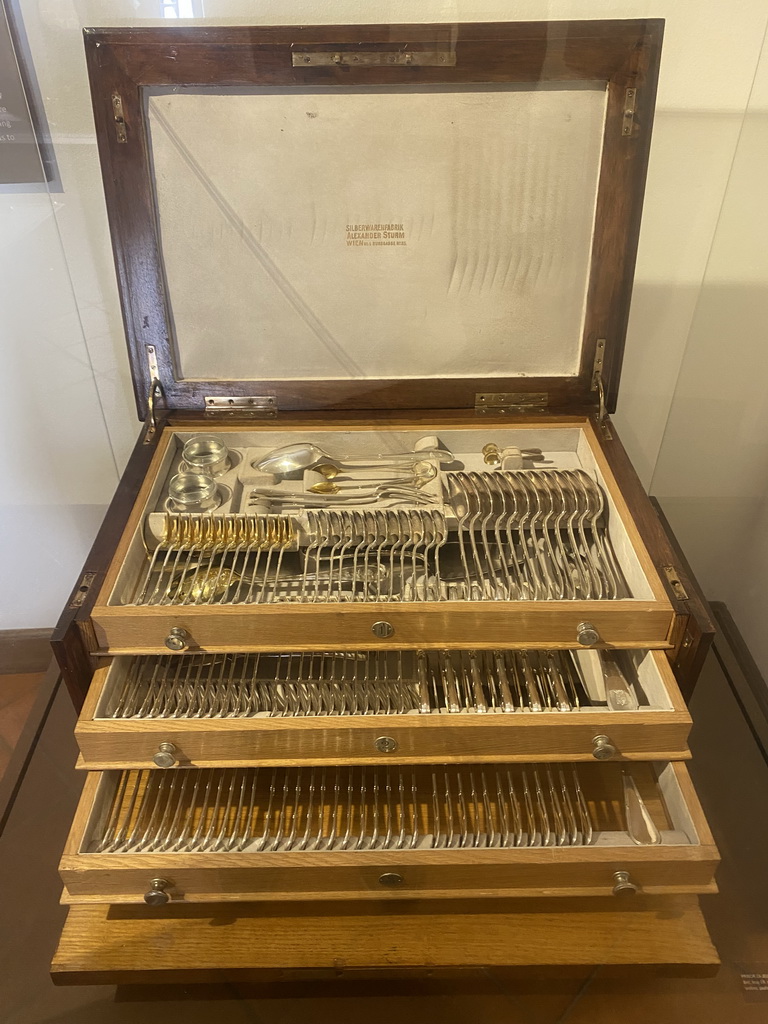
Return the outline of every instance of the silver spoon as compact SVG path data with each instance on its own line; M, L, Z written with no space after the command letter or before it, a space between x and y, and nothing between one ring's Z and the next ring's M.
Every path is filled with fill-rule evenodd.
M310 443L298 443L277 448L263 458L253 463L254 468L266 473L283 476L323 466L323 475L331 476L342 470L349 468L375 468L383 465L402 466L410 466L427 458L435 457L442 463L454 462L454 455L448 450L438 447L404 453L386 454L375 456L349 456L339 460L335 459L318 446Z

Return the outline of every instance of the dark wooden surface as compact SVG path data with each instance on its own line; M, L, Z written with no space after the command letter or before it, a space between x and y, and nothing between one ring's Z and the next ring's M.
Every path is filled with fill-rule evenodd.
M149 384L146 346L155 345L165 399L170 408L201 408L206 395L274 394L281 409L362 408L473 408L478 391L548 392L551 407L563 409L597 401L591 378L596 340L606 339L605 377L609 407L615 402L630 299L658 70L663 21L647 19L620 21L580 21L442 25L375 25L255 28L139 28L86 30L86 48L93 104L120 293L139 413L145 417ZM283 381L178 381L154 204L142 90L149 86L274 85L302 88L333 85L522 83L589 81L607 87L608 97L594 245L580 369L574 378L507 377L450 379ZM456 54L456 67L371 66L292 67L292 49L327 49L330 44L337 51L451 48ZM625 89L638 89L638 109L630 136L621 134ZM127 142L118 142L111 97L116 93L122 97Z

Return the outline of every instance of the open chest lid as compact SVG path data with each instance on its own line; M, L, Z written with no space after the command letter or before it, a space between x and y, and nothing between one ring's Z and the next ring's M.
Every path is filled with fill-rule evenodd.
M258 412L296 409L571 408L615 402L631 292L663 26L656 20L492 24L260 28L88 29L85 45L121 299L139 413L146 416L150 391L171 409Z

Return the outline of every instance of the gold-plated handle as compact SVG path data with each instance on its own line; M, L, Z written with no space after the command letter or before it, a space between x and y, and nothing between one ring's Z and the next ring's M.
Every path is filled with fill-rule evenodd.
M171 887L172 883L166 879L160 878L155 878L150 881L150 890L144 894L144 902L151 906L159 906L167 904L171 898L169 894L166 890Z
M599 760L606 760L614 757L617 753L617 749L608 736L604 734L600 734L593 737L593 749L592 753L593 757Z
M600 638L598 631L592 623L583 620L577 627L577 641L583 646L592 646L598 642Z
M179 762L176 753L176 748L174 744L170 742L162 742L152 760L157 767L165 769L172 767Z
M612 891L614 895L633 895L639 891L639 886L632 882L627 871L619 870L613 873L614 886Z
M396 872L386 872L379 877L379 883L385 887L396 887L402 885L404 882L404 877L400 874Z
M190 645L190 635L186 630L180 627L173 627L165 640L165 645L170 651L179 652L187 650Z

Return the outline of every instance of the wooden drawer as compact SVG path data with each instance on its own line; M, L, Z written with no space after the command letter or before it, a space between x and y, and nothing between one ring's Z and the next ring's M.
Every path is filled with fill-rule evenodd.
M363 652L347 657L317 653L306 655L202 655L119 657L97 672L76 730L84 768L206 766L410 763L617 759L637 760L685 758L690 720L665 654L658 651L622 652L619 661L630 691L613 691L610 707L638 704L635 710L608 710L598 652Z
M522 423L513 428L478 426L461 430L436 420L412 430L367 425L334 437L333 431L213 428L240 460L222 479L228 498L216 513L199 516L206 540L193 519L186 518L188 531L175 534L165 519L168 480L180 465L182 445L196 432L168 429L164 433L92 613L95 638L102 651L110 653L165 653L167 639L179 630L188 650L219 651L497 647L578 647L584 622L595 628L598 646L669 648L675 619L672 603L589 420L575 419ZM455 470L439 467L431 506L400 504L387 521L386 503L365 514L352 502L333 522L302 512L262 514L253 534L231 533L232 520L249 515L249 465L271 450L299 441L352 449L359 454L410 449L425 435L437 437L456 455ZM484 463L481 449L491 436L496 444L543 451L544 469L531 462L519 475L511 471L505 491L487 482L507 478ZM305 590L308 560L325 582ZM341 582L341 548L356 582ZM378 583L360 584L371 568L384 572ZM325 565L338 558L338 575L329 584ZM569 491L577 477L585 488L579 497ZM301 480L286 482L293 489L304 487ZM574 510L584 501L584 516Z
M650 894L712 892L717 853L686 770L680 763L633 764L631 777L658 832L659 845L638 844L637 803L633 802L634 838L628 833L621 766L607 763L573 767L524 766L415 767L316 769L189 769L177 772L110 772L90 774L60 866L67 902L133 903L169 900L193 903L213 901L549 896L604 896L635 888Z

